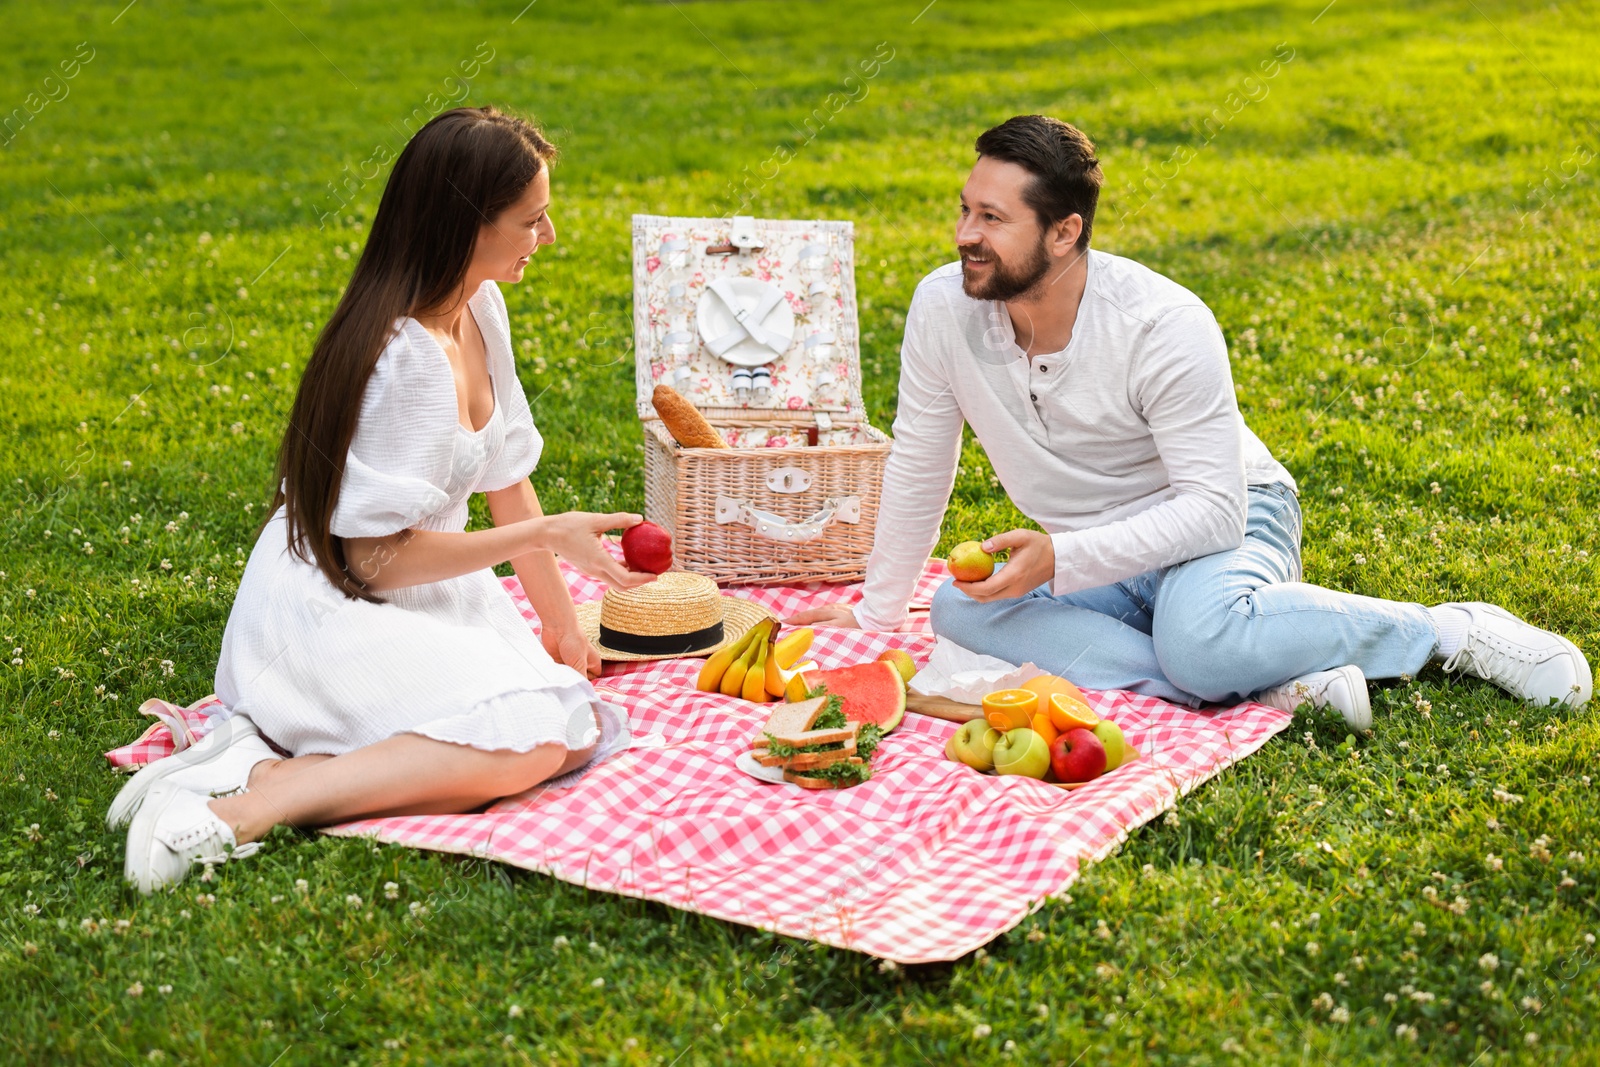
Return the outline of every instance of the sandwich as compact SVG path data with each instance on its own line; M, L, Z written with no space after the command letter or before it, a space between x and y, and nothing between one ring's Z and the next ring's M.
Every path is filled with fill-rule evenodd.
M814 691L803 701L778 705L761 734L752 740L752 756L763 766L782 768L785 781L811 789L847 788L871 778L870 760L883 733L877 725L851 722L842 713L842 699L819 690Z

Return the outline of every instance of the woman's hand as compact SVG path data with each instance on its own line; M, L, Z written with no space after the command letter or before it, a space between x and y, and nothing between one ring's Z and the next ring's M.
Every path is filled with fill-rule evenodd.
M568 512L529 520L538 544L529 547L551 550L584 573L605 582L614 588L629 589L646 584L656 578L654 574L629 570L609 553L601 543L601 535L612 529L628 529L643 521L642 516L632 513L608 513Z
M602 662L599 651L587 638L581 630L545 626L541 631L541 641L545 649L554 661L570 667L590 680L597 678L601 674Z

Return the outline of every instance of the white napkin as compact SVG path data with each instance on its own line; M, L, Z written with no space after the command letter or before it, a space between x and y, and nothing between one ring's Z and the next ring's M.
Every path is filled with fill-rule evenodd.
M913 676L909 688L924 696L941 696L960 703L979 704L984 696L1001 689L1014 688L1044 672L1030 662L1017 666L1001 659L972 651L940 636L936 642L928 664Z

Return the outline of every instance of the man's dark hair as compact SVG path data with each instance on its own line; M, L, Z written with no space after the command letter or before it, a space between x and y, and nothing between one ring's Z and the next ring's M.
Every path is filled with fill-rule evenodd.
M1043 228L1077 213L1084 223L1076 246L1081 250L1088 247L1099 190L1104 180L1092 140L1079 129L1058 119L1040 115L1016 116L978 136L975 147L979 155L1021 166L1034 176L1024 192L1024 202L1034 210Z

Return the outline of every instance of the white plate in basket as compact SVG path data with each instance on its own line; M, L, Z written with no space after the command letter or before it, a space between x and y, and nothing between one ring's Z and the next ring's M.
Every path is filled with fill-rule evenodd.
M792 342L794 331L794 314L788 302L774 285L750 277L735 277L727 280L739 305L747 312L756 310L770 299L771 294L778 293L778 297L757 325L766 333L785 339L784 351L777 351L747 335L720 355L722 359L733 365L753 368L770 364L782 356ZM720 295L707 288L702 294L696 307L696 321L699 333L708 347L718 338L743 329Z

